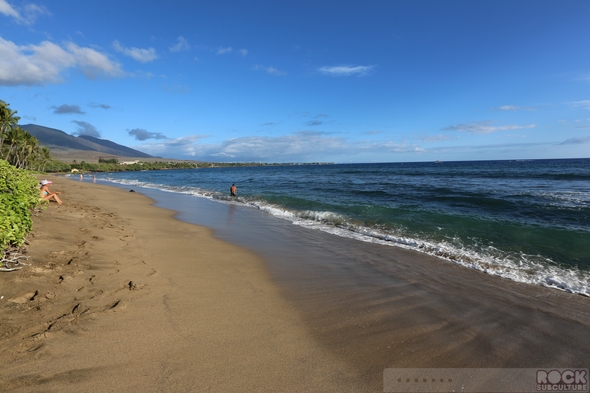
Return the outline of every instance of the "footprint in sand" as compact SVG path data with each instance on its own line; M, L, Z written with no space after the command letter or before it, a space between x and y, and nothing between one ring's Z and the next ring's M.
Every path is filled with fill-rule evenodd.
M24 304L28 302L29 301L33 301L38 294L38 293L37 289L35 292L28 292L17 296L8 300L8 302L19 304Z

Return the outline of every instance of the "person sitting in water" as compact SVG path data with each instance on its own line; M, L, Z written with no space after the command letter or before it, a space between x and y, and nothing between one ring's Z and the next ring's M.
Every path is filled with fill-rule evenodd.
M53 183L52 182L47 180L42 180L41 182L41 186L40 190L41 198L42 200L46 200L48 201L53 200L59 204L60 205L63 203L59 197L58 196L59 192L51 192L49 189L49 184Z

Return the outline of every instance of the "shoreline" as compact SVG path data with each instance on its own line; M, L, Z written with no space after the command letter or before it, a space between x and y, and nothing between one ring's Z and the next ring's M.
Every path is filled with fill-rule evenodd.
M540 172L521 186L527 188L522 197L510 193L520 185L510 183L522 176L521 165L504 164L492 172L505 169L512 174L501 189L489 194L483 183L470 192L468 185L489 173L479 164L470 166L468 179L461 180L462 165L440 170L433 165L400 167L396 165L372 164L355 165L348 169L333 167L323 168L223 170L185 171L174 173L135 173L104 175L106 184L117 184L191 195L219 202L251 207L301 226L372 243L380 243L421 252L451 261L467 268L479 270L515 281L547 286L590 297L590 246L589 232L583 226L584 196L574 197L577 185L582 187L583 178L574 174L584 164L576 160L570 167L558 169L573 176L565 185L543 172L556 170L565 163L527 164L527 170ZM455 178L461 191L448 187L436 192L438 174L443 183ZM370 198L363 179L365 172L380 191ZM227 187L236 181L242 185L240 196L232 199L227 194ZM388 181L387 173L398 173L404 186L396 187ZM550 190L536 194L545 181L551 182ZM308 181L315 176L323 181L319 185ZM426 194L422 203L419 195L422 189ZM412 179L414 171L420 174L418 179ZM345 186L348 177L351 182L351 186ZM284 182L285 177L293 181Z
M189 196L150 189L142 189L162 206L176 210L178 219L213 228L217 237L249 249L264 258L274 281L281 290L282 295L297 307L313 334L326 349L342 357L356 369L377 380L385 367L586 367L590 362L590 346L584 339L590 326L589 299L584 296L535 285L520 283L463 267L439 258L410 250L354 240L300 227L253 209L244 209Z
M414 252L316 233L248 210L168 193L162 199L144 191L132 193L122 188L61 178L54 178L53 191L63 191L64 207L53 203L35 218L29 249L31 267L1 276L2 316L0 360L6 365L1 373L0 391L108 391L126 387L134 391L382 391L382 371L391 367L586 367L590 362L590 345L583 340L590 326L588 299L551 289L514 283L456 266ZM385 267L372 261L381 258L396 262ZM189 224L201 219L201 226Z

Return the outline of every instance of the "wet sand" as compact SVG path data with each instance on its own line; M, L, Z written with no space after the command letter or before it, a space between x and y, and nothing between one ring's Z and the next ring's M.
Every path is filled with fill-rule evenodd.
M399 248L347 239L297 226L253 209L244 208L146 189L147 193L159 201L158 205L176 208L180 219L213 228L217 237L235 242L263 256L275 283L279 285L282 295L296 306L314 336L324 347L345 360L372 382L378 381L386 367L436 368L449 367L487 368L586 367L590 364L590 341L585 338L590 330L590 298L539 286L518 283L465 268L435 257Z
M178 221L171 210L153 207L151 198L125 189L56 178L52 189L63 191L64 206L51 205L36 217L29 250L31 266L21 271L0 275L0 362L0 391L39 392L169 391L344 392L382 391L383 368L408 367L556 367L588 367L590 358L590 299L550 289L515 283L473 271L419 253L342 238L299 227L251 209L150 190L140 191L159 201L157 205L179 211L178 218L203 225L198 226Z

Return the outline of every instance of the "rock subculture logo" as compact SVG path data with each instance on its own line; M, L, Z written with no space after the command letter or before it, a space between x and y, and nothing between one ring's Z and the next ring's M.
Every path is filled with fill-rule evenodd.
M553 370L538 370L536 377L536 385L537 391L568 392L584 392L588 391L588 374L587 370L576 369L559 370L551 369Z

